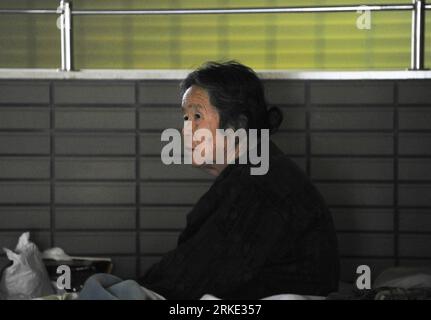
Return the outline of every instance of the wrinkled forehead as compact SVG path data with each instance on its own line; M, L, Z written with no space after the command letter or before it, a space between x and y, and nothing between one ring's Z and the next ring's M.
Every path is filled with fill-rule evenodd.
M197 110L206 109L210 104L208 93L203 89L199 87L195 86L190 86L185 92L182 98L182 107L185 111L190 109Z

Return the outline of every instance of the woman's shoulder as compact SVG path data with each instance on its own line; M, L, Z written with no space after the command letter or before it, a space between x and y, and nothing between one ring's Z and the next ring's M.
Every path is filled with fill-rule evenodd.
M243 173L245 181L247 180L258 188L264 193L277 197L285 198L288 196L293 196L296 194L301 192L310 181L308 177L301 167L289 157L283 154L277 154L273 156L270 156L269 163L269 168L265 175L250 175L246 176L246 172Z
M271 144L268 162L268 170L262 174L255 174L251 168L259 166L262 164L254 165L250 163L244 164L233 164L224 172L224 176L220 180L216 189L222 194L228 193L230 199L234 200L238 197L247 198L247 201L258 201L258 199L269 199L273 201L278 202L287 198L302 198L301 194L308 191L312 185L311 181L301 167L273 144Z

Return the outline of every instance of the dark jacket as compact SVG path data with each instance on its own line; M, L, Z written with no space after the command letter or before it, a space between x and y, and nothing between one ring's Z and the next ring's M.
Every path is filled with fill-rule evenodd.
M310 295L325 295L338 289L339 265L336 236L330 212L321 196L304 172L271 142L269 170L266 175L250 175L250 164L231 164L226 167L188 215L186 228L179 237L177 248L169 252L140 279L140 283L169 299L199 299L205 294L211 294L224 299L257 299L272 295L287 293Z

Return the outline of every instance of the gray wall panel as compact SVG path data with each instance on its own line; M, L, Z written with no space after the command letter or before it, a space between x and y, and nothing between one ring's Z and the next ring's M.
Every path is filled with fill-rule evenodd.
M45 157L0 157L0 179L22 178L50 178L50 159Z
M431 258L421 258L403 259L404 258L400 259L400 265L408 267L420 268L424 268L421 270L429 270L429 266L431 265Z
M22 107L0 107L0 129L49 129L50 125L50 111L48 108Z
M266 98L269 104L282 105L288 105L305 104L305 84L301 82L297 82L287 83L281 80L264 80L265 94Z
M306 139L305 134L299 133L290 133L280 132L273 135L271 139L282 151L289 155L298 155L305 154L306 146Z
M141 104L152 105L175 105L179 107L181 106L181 99L179 87L180 81L171 81L144 81L140 83L139 88L139 101Z
M135 183L113 183L75 182L67 183L63 182L61 183L57 183L56 188L56 202L59 204L133 204L135 201Z
M393 239L393 235L383 234L358 234L338 233L339 249L340 255L368 256L386 256L391 257L393 254L393 245L394 247Z
M58 232L56 236L56 245L64 249L69 255L88 254L128 254L135 253L136 247L135 236L134 232Z
M399 113L399 128L403 130L431 130L431 110L428 108L414 108L410 107L408 108L400 108Z
M61 108L56 111L55 123L55 127L59 129L126 129L135 130L135 110L131 108L114 109L112 108L84 108L81 107L77 108Z
M83 81L81 82L57 82L54 86L54 102L57 104L114 104L131 104L135 102L134 83L107 83L87 82Z
M49 135L36 133L0 133L0 154L20 154L24 155L29 154L48 154L50 151L50 140Z
M310 102L313 104L320 104L325 105L332 104L334 105L339 104L343 105L348 104L369 104L373 105L380 104L389 104L393 102L393 90L394 86L392 82L385 82L379 81L377 85L371 81L367 83L356 81L330 81L326 82L312 82L310 89Z
M145 107L141 108L139 113L140 119L140 128L144 130L163 130L168 128L172 128L181 130L183 126L183 114L181 110L180 106L174 108L172 107L165 107L162 106L158 107Z
M335 226L338 231L346 230L353 231L389 231L393 230L394 211L390 209L371 209L349 208L332 208L331 210Z
M49 183L35 182L0 182L0 203L9 204L22 204L31 203L44 204L50 202L50 187Z
M133 207L126 208L120 207L99 207L95 208L91 207L77 207L79 208L56 207L56 227L60 229L133 229L135 225L135 215L136 209Z
M55 166L56 176L59 179L135 179L135 159L131 158L84 158L56 158Z
M403 104L431 104L431 80L425 80L421 81L399 81L399 102Z
M324 158L317 158L313 157L311 160L311 175L313 179L344 180L389 180L393 179L393 159L372 159L362 158L358 159L344 158L336 158L332 159Z
M431 159L399 159L399 179L404 180L431 180Z
M46 82L39 82L35 81L31 82L14 82L10 83L1 81L0 84L0 103L26 103L45 104L49 103L49 84Z
M313 133L311 137L311 154L331 154L354 155L388 155L393 153L393 138L392 134L374 133Z
M431 155L431 134L427 133L399 133L399 155Z
M399 205L404 206L431 206L431 184L423 185L413 185L399 184Z
M404 235L400 235L400 255L404 257L431 257L431 252L430 248L431 240L431 235L406 235L402 234Z
M140 146L141 154L145 156L151 155L152 156L156 156L160 157L163 147L169 143L170 142L162 142L161 139L161 134L159 133L147 133L145 134L141 134L140 139Z
M389 108L379 108L375 107L359 108L352 108L338 107L336 108L316 108L312 111L310 119L310 125L312 129L331 129L336 130L340 129L359 130L372 130L393 129L393 111Z
M306 114L305 109L301 108L283 107L285 108L280 108L283 113L283 120L279 128L279 130L304 130L306 127Z
M427 209L422 209L416 208L414 209L400 209L400 219L399 224L400 230L404 231L415 232L431 232L431 208Z
M389 184L375 184L331 183L319 183L318 186L329 205L336 205L361 206L365 205L372 206L388 206L393 204L393 187Z
M50 208L46 206L47 207L0 207L0 219L1 221L0 228L5 230L10 229L42 229L50 227Z
M55 141L56 153L58 154L71 155L75 154L79 155L81 154L102 155L111 154L126 155L135 153L135 136L130 134L119 133L117 134L62 134L57 136Z
M175 204L180 205L194 205L198 200L210 187L210 183L196 182L163 182L165 183L157 182L146 182L141 184L141 204L164 204L171 205Z

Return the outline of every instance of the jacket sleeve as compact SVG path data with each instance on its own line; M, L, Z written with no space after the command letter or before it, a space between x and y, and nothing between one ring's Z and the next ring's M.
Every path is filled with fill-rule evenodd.
M156 263L139 281L142 285L162 295L168 299L199 299L205 294L212 294L218 297L223 298L253 278L264 264L268 253L279 240L283 232L286 221L277 213L257 190L249 186L235 201L223 203L205 222L194 235L182 242L173 250L164 255L160 262Z

